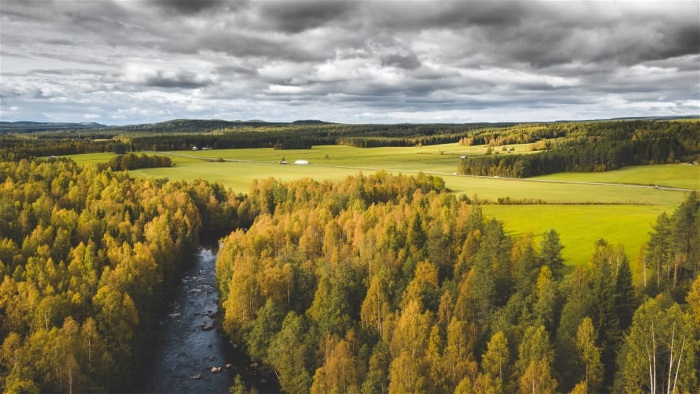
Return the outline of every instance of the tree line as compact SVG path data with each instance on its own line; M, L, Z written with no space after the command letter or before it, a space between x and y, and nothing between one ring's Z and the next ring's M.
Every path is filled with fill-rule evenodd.
M73 161L59 159L10 162L0 162L0 343L0 386L3 393L126 392L153 345L159 314L169 290L173 287L179 273L199 246L199 237L211 231L220 233L251 222L253 213L242 203L243 198L217 185L202 181L188 183L149 179L131 179L126 173L101 170L94 166L79 167Z
M617 169L631 165L659 164L697 161L700 154L700 121L626 121L624 122L600 122L561 124L553 124L547 127L553 135L564 136L556 140L543 140L546 151L535 154L467 156L463 158L458 168L459 173L469 175L515 177L522 178L560 172L599 172ZM500 136L499 132L491 135ZM533 150L538 150L533 143ZM493 136L490 141L496 141Z
M415 146L441 144L458 142L463 145L487 145L491 147L530 143L533 150L544 150L537 154L499 154L498 149L490 149L491 154L465 157L457 168L460 174L488 176L527 177L565 171L607 171L630 165L670 163L681 161L691 162L697 160L700 153L700 122L696 119L684 120L641 120L505 124L437 124L353 125L316 122L303 122L282 124L258 122L240 123L232 127L231 122L213 121L175 121L135 127L96 129L93 134L81 129L79 136L61 133L42 133L27 135L0 134L0 142L3 146L0 157L10 160L43 156L54 156L93 152L114 152L118 154L141 151L189 150L193 147L219 149L246 148L305 149L318 145L345 145L364 148L387 146Z
M253 358L271 367L286 393L401 393L412 392L455 393L656 392L695 392L698 388L700 305L700 281L697 277L697 256L700 251L699 206L694 194L668 219L660 218L644 261L648 271L660 272L659 279L635 289L630 265L622 247L600 240L593 245L589 266L565 268L561 255L562 245L556 230L546 231L539 242L530 234L516 238L507 235L499 221L485 219L479 206L446 192L435 178L424 175L416 179L380 174L369 176L357 175L335 184L307 179L286 184L270 179L254 184L249 202L260 214L249 229L235 231L225 239L217 261L217 275L224 312L223 325L225 332ZM673 275L675 261L679 261L678 276Z
M126 154L119 154L112 158L105 164L98 164L98 170L103 170L108 168L113 171L132 170L143 168L171 167L174 165L170 157L162 155L148 155L144 154L138 155L134 153L128 153Z
M248 148L304 149L316 145L328 145L343 144L361 147L382 146L408 146L455 142L467 133L476 131L487 126L492 129L501 125L492 124L366 125L335 124L319 122L270 123L260 122L235 123L215 121L173 121L141 126L88 130L71 133L35 133L30 136L19 134L0 134L0 142L4 148L0 153L0 157L11 160L34 157L99 152L114 152L120 154L138 151L188 150L194 147L207 147L215 149Z

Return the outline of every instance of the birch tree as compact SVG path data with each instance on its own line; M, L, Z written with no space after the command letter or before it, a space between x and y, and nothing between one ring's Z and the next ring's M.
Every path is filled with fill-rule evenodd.
M696 329L689 314L684 311L678 304L670 302L661 295L644 303L635 313L629 335L626 339L625 353L621 359L621 373L623 377L625 392L630 393L647 392L668 394L696 390L697 377L695 367L695 353L697 346Z

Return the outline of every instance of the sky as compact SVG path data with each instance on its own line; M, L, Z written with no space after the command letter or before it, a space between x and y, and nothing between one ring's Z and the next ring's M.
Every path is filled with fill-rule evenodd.
M700 115L700 1L497 1L189 0L0 0L0 121L96 122L111 125L147 123L176 119L207 119L288 121L311 119L348 123L447 123L576 120L645 116Z

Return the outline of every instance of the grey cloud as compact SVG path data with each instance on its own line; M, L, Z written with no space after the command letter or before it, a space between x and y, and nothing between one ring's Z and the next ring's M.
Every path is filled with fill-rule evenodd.
M159 73L156 75L145 79L143 83L147 86L167 88L176 88L191 89L203 87L210 85L212 81L205 78L201 78L192 73L182 73L171 76Z
M406 31L411 31L427 29L451 29L469 26L515 26L520 25L520 21L528 17L529 10L522 1L490 1L478 0L474 1L421 2L365 2L366 8L364 16L374 20L379 28L385 27L393 30Z
M210 71L204 71L200 70L199 72L190 71L187 65L168 64L154 60L150 63L140 61L124 63L120 72L114 73L108 73L96 79L99 83L104 85L106 89L115 89L132 92L136 92L145 88L165 88L174 90L202 88L212 85L214 81L213 77Z
M210 9L218 7L225 3L225 0L146 0L147 2L167 11L172 11L183 14L196 14L208 9Z
M206 50L225 53L240 59L255 57L291 60L296 61L317 60L322 56L318 54L309 54L293 45L287 37L273 37L260 34L252 34L248 32L230 31L224 32L209 32L187 37L181 40L168 42L163 45L166 50L192 54L196 54Z
M700 22L694 24L671 27L669 33L664 35L658 44L658 53L648 57L644 60L659 60L671 57L675 57L696 54L700 51Z
M414 70L420 67L421 63L417 57L413 54L408 55L392 54L389 54L382 56L381 61L382 65L388 66L392 66L402 68L408 70Z
M269 23L271 27L286 32L296 33L326 25L332 25L341 22L355 11L358 3L347 1L295 0L293 1L265 1L260 3L260 17L265 23Z
M258 73L256 68L252 66L240 65L224 65L226 66L221 66L216 69L217 74L224 76L228 76L237 77L241 76L246 77L253 77Z

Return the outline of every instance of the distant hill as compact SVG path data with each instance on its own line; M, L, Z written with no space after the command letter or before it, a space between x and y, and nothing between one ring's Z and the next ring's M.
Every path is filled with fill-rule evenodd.
M12 122L0 122L0 133L27 133L42 132L99 131L117 134L121 132L142 133L194 133L222 129L229 129L239 127L262 127L291 125L300 126L314 126L331 125L336 123L312 119L300 120L289 122L269 122L262 120L231 121L214 119L175 119L162 122L119 126L109 126L93 122L73 123L41 122L24 121ZM686 119L698 119L698 115L680 116L634 117L612 119L578 120L574 121L562 120L550 123L559 123L622 120L663 120ZM468 123L472 126L495 127L518 124L520 122L496 123L480 122L482 123ZM402 123L401 126L415 126L419 124ZM384 127L389 126L385 123Z
M108 126L93 122L71 123L47 122L34 122L28 121L8 122L0 121L0 133L6 132L25 133L48 131L59 131L63 130L66 131L92 129L102 129Z
M219 129L229 128L246 125L261 125L267 123L262 121L250 121L244 122L240 121L210 120L182 119L176 119L163 122L123 126L114 126L113 129L118 130L142 132L201 132Z
M213 119L209 120L191 119L175 119L162 122L119 126L109 126L96 123L69 123L35 122L22 121L18 122L0 122L0 132L27 133L37 132L56 131L99 130L117 133L121 131L132 132L157 133L181 133L203 132L220 129L227 129L239 127L281 126L286 125L310 125L308 126L333 124L319 120L300 120L292 122L267 122L262 120L232 121Z
M168 121L149 124L145 124L115 127L114 129L133 131L154 132L202 132L219 129L223 129L247 126L257 127L262 126L299 125L322 125L331 123L318 120L300 120L292 122L269 122L261 120L236 121L214 120L176 119Z
M109 126L92 122L86 123L29 122L31 121L7 122L0 122L0 132L25 133L59 131L101 130L101 131L116 132L124 131L133 132L151 132L155 133L190 132L203 132L212 130L245 126L259 126L276 124L257 120L245 121L204 120L176 119L167 121L154 123L117 126Z
M299 125L316 125L335 124L331 122L327 122L319 120L299 120L292 122L292 124Z

